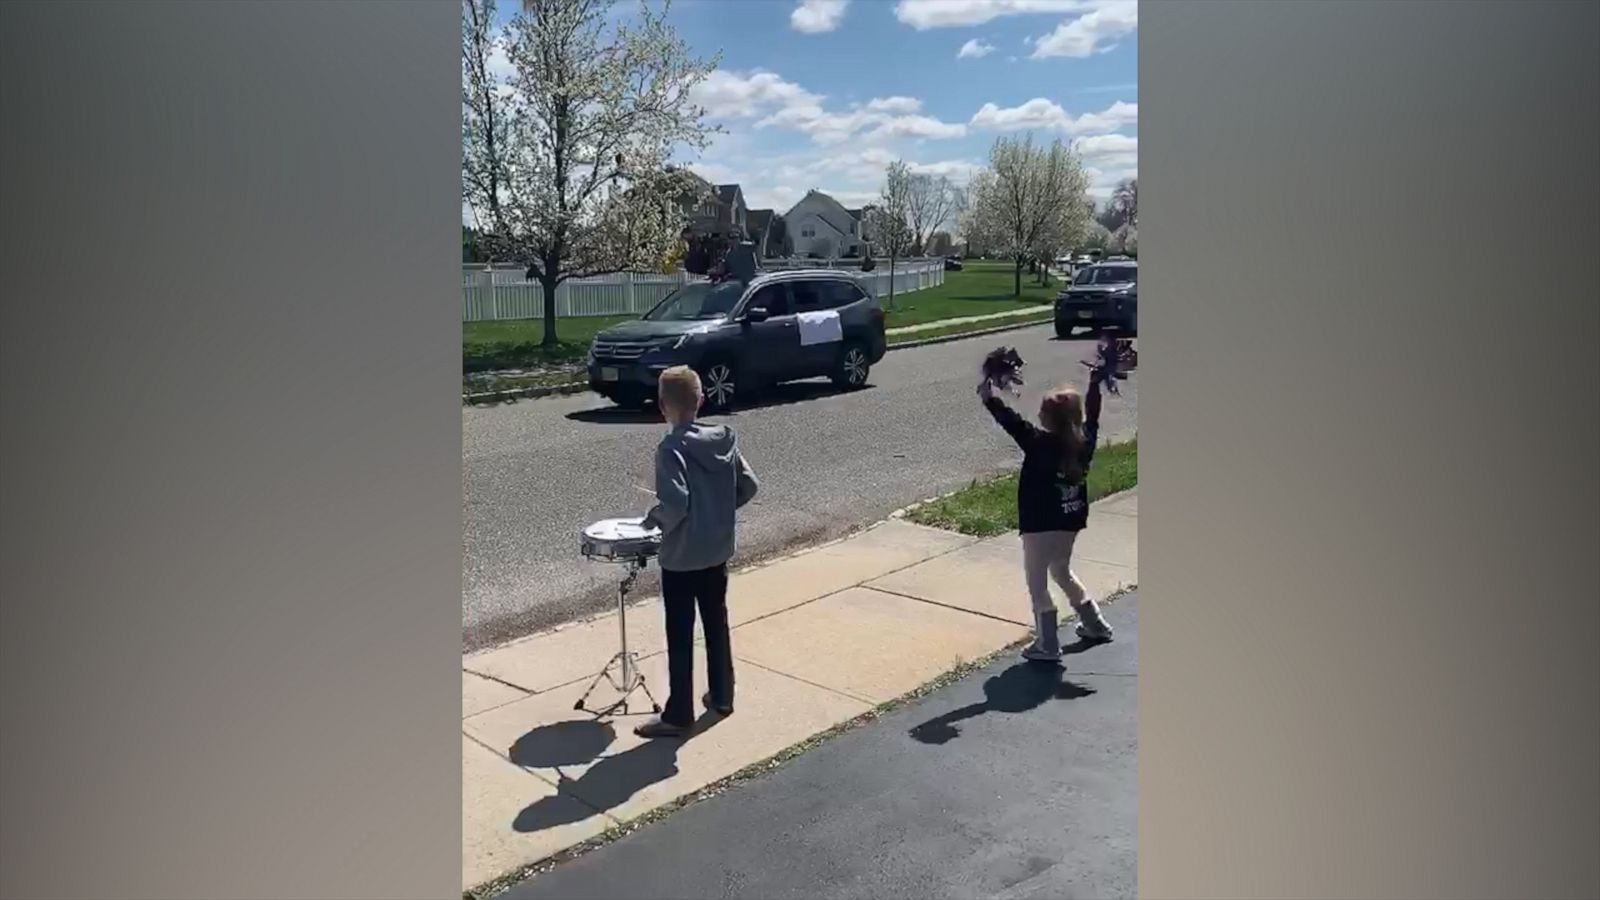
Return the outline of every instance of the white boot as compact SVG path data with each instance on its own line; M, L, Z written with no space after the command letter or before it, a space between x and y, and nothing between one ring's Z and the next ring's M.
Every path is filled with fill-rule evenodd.
M1111 627L1105 620L1097 603L1087 599L1083 605L1074 608L1078 621L1075 632L1081 639L1097 642L1109 642L1113 640L1113 632Z
M1058 612L1054 609L1035 614L1036 626L1036 638L1032 645L1022 651L1023 658L1031 661L1056 662L1060 660L1060 652L1058 632Z

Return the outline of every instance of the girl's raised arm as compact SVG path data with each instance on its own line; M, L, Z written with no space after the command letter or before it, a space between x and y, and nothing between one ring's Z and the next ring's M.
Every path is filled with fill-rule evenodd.
M985 407L992 416L1025 452L1036 438L1038 429L1015 411L995 394L991 385L986 378L979 386L978 393Z

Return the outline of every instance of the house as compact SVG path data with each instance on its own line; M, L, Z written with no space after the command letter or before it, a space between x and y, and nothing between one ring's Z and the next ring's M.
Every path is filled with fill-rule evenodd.
M714 185L688 169L677 169L684 177L685 188L680 195L679 209L685 220L683 238L688 247L685 266L688 271L702 273L715 266L733 245L749 238L749 217L741 186L737 184Z
M755 254L759 258L784 256L784 219L769 208L747 211L747 237L754 245Z
M742 239L747 233L748 225L748 212L740 185L736 184L716 185L717 219L715 234L734 240Z
M860 219L830 195L813 189L783 216L787 231L797 255L825 259L860 255L865 248Z

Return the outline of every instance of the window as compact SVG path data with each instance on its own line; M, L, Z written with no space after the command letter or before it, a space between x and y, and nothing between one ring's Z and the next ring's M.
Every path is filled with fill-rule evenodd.
M1092 266L1082 270L1074 277L1074 284L1083 285L1090 285L1136 283L1137 279L1137 269L1133 267L1117 266Z
M824 293L824 304L822 308L829 309L837 309L857 302L864 299L865 295L859 286L841 279L831 279L820 283Z
M671 293L654 309L645 315L644 319L656 321L672 321L695 320L719 318L728 314L743 292L742 286L734 282L709 283L704 281L686 285Z
M760 307L765 308L771 317L788 315L792 312L790 304L789 294L784 284L771 284L760 288L751 298L746 306L746 310Z
M827 283L819 279L790 282L791 293L796 312L809 312L828 308L827 297Z

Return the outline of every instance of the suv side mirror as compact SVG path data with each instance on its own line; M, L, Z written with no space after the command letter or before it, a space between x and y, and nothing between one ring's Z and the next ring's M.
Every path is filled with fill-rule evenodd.
M770 316L769 311L764 307L759 306L748 309L745 313L744 317L745 321L752 323L758 323L766 321Z

